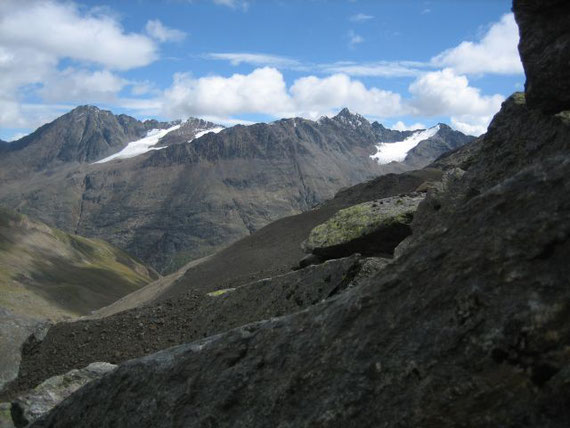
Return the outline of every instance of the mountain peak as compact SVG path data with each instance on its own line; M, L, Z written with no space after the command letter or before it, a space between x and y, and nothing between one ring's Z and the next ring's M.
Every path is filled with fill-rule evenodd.
M78 106L70 111L69 113L72 114L82 113L91 112L96 113L94 112L99 112L102 110L97 107L93 105L80 105L82 106Z
M349 109L345 107L336 115L333 119L346 125L351 126L355 128L362 126L364 124L370 124L364 117L357 113L352 113Z

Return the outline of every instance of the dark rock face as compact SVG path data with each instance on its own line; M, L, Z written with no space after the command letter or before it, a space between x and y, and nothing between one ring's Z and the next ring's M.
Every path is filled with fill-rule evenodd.
M514 0L513 10L520 30L520 38L519 49L527 79L525 86L528 106L552 113L570 109L570 76L568 72L570 68L570 4L565 0Z
M214 123L200 119L195 118L191 118L181 124L180 128L170 132L162 138L157 146L169 146L175 144L184 144L194 139L199 132L203 132L211 129L222 128L223 127Z
M421 142L415 147L409 151L405 159L404 163L408 165L420 168L425 166L434 160L448 152L455 150L474 140L474 138L454 130L445 124L439 123L440 128L436 135L428 139Z
M204 426L470 426L525 426L566 427L570 422L570 353L569 290L570 218L570 123L565 115L551 116L529 110L520 99L510 99L495 119L479 151L464 174L458 174L436 195L439 206L423 201L414 219L414 242L400 257L363 283L302 312L254 324L124 363L116 372L85 387L33 426ZM526 145L535 149L533 157L519 148Z

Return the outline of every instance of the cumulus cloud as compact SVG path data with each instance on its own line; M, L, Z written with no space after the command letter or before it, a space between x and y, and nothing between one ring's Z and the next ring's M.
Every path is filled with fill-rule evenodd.
M163 101L164 113L170 117L177 118L193 115L207 115L219 117L229 116L233 114L254 113L269 114L279 117L302 116L315 118L346 106L355 111L375 117L393 116L401 113L404 109L400 95L373 87L368 89L363 83L343 74L336 74L324 78L309 76L297 79L288 89L281 72L274 68L266 67L254 70L251 74L235 74L229 77L214 76L195 78L188 74L177 74L172 85L165 93Z
M492 117L499 109L504 97L500 95L482 95L479 89L470 86L466 76L456 74L451 68L422 74L409 86L410 98L405 99L400 94L372 86L367 87L364 83L345 74L338 73L324 77L307 76L296 79L291 85L287 85L281 72L271 67L256 68L249 74L235 74L229 77L215 76L196 78L187 73L176 74L171 87L166 90L162 99L162 114L171 118L184 118L190 116L210 116L220 118L229 118L233 115L253 113L281 117L301 116L313 119L336 112L343 106L369 117L382 119L409 116L423 117L448 116L456 128L470 134L477 135L483 133ZM423 122L408 126L400 121L393 125L397 130L425 128Z
M325 112L343 107L347 107L362 114L379 117L395 116L403 112L402 100L399 94L373 87L368 89L362 82L355 80L344 74L337 74L322 78L312 76L304 77L296 80L290 89L297 111L318 111Z
M178 42L184 40L186 36L185 32L165 26L160 20L149 20L146 25L146 32L153 38L161 42Z
M78 101L89 100L89 102L110 102L116 100L116 94L127 84L126 80L106 70L91 71L87 70L76 70L72 68L68 68L60 72L55 73L48 77L42 89L38 91L45 101L51 102L72 101Z
M211 76L196 79L187 73L179 73L175 75L173 85L165 91L164 102L166 114L172 117L182 117L188 115L207 115L222 116L240 113L251 113L258 112L271 114L290 109L290 100L287 94L286 85L282 74L274 68L265 67L254 70L251 74L235 74L229 77Z
M468 135L479 136L487 131L488 126L494 115L480 116L475 116L466 115L458 117L450 117L452 127Z
M111 17L103 15L82 14L73 3L35 2L15 2L8 0L0 6L0 39L3 46L31 48L59 58L68 58L93 63L97 63L107 67L124 70L149 64L157 58L157 47L151 39L143 35L125 33L117 21Z
M0 125L8 129L20 128L23 129L34 129L44 124L53 120L73 107L69 105L49 104L26 104L12 99L6 98L0 96Z
M145 34L126 33L116 18L100 9L83 9L70 2L64 2L31 0L24 2L12 0L1 0L0 6L0 101L2 112L0 116L0 126L13 128L37 126L39 120L51 119L60 113L60 106L49 103L75 101L94 102L111 100L125 86L125 81L116 75L117 71L127 70L149 64L157 58L158 46L154 40ZM24 101L36 96L42 98L35 108ZM71 60L74 65L63 70L59 69L62 60Z
M515 74L524 73L518 50L519 35L517 26L512 13L503 16L499 22L493 24L479 42L464 41L459 45L443 52L432 59L432 63L439 67L451 67L459 73L472 74L494 73L499 74Z
M497 94L489 96L482 95L479 89L469 85L469 79L465 76L456 74L454 70L448 68L443 70L427 73L417 79L410 85L409 90L412 95L410 102L410 107L415 114L427 117L445 115L451 116L453 122L466 129L471 125L471 134L485 132L487 126L493 115L499 110L504 97Z

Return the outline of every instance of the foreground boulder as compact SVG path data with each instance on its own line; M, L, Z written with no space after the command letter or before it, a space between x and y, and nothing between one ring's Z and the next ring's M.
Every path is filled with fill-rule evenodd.
M529 107L552 113L570 109L570 75L568 71L570 67L570 3L566 0L514 0L514 7L515 17L520 29L521 36L519 49L527 78L525 87Z
M363 203L341 210L326 222L314 228L303 245L305 250L323 259L338 258L358 252L364 255L375 255L380 254L391 255L398 244L411 233L410 225L417 207L423 198L422 194L411 194L381 199Z
M117 365L101 362L96 362L82 369L75 369L63 375L54 377L45 381L28 393L18 398L12 403L11 410L11 414L16 427L25 427L48 412L54 407L77 390L93 380L100 378L116 369Z

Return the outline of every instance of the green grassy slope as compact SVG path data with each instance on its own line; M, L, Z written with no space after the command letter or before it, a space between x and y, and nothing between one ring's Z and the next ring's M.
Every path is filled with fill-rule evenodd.
M155 273L117 248L103 241L68 234L14 212L0 208L0 306L20 315L53 320L87 314L94 310L111 303L127 294L136 290L157 278Z

